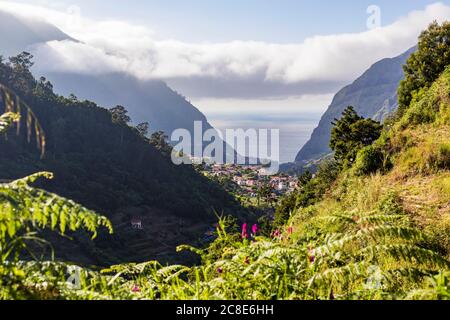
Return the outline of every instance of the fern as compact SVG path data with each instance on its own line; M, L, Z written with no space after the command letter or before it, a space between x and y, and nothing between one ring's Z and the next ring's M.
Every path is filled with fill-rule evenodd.
M416 229L407 227L391 226L386 226L383 225L369 228L365 228L356 232L346 235L339 239L318 247L314 251L316 256L332 255L335 252L342 249L346 245L353 242L358 242L366 245L370 241L380 241L387 238L396 238L397 240L410 241L418 241L423 239L423 234Z
M30 142L33 131L34 133L38 150L41 150L41 157L44 157L46 145L45 133L40 123L31 108L11 89L0 83L0 108L3 103L4 114L0 116L0 134L4 133L14 124L16 124L17 134L20 134L21 123L20 119L24 118L26 127L28 141Z
M92 238L95 238L97 234L97 228L102 226L107 228L112 234L112 226L108 219L98 215L94 212L89 210L74 202L47 191L30 187L29 184L41 177L49 179L53 178L53 174L46 172L41 172L19 180L6 184L0 184L0 233L1 239L5 239L7 236L11 239L15 237L18 231L23 230L30 231L36 228L50 228L52 231L58 229L61 234L65 234L66 230L75 231L81 228L85 229L92 233Z
M19 115L16 113L9 112L2 115L0 115L0 134L2 134L6 132L13 124L18 122L19 120L20 122L20 115Z
M406 244L399 244L391 245L385 244L383 245L377 245L368 247L362 250L360 254L367 256L367 255L371 257L372 260L376 255L377 257L384 256L390 256L398 260L402 260L417 265L433 265L439 268L441 267L448 268L450 267L450 262L437 253L417 246Z
M319 286L324 284L328 284L332 281L343 283L354 281L355 279L367 276L369 264L364 261L363 262L353 263L346 265L342 267L326 269L325 271L315 274L308 282L308 287L315 286Z

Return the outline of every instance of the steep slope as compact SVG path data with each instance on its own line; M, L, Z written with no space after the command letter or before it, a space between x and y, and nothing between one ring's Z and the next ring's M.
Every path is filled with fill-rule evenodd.
M74 243L59 238L56 242L60 258L71 261L100 264L155 259L166 261L175 255L175 246L184 243L192 243L201 237L216 219L215 212L236 215L243 213L241 207L219 186L211 182L188 166L176 166L128 126L113 123L109 112L92 102L64 98L53 93L50 83L34 80L30 72L21 66L9 66L0 62L0 82L15 90L33 109L46 133L47 150L43 159L39 159L39 153L28 143L24 126L20 126L23 134L16 136L12 131L7 140L0 138L0 170L2 179L14 179L42 170L54 172L55 179L42 185L44 188L72 199L107 216L112 220L116 233L111 237L103 234L93 246L85 236L77 235ZM140 221L144 229L133 229L132 220ZM4 111L5 97L2 96L0 113Z
M32 46L36 44L54 40L73 40L72 38L53 26L42 21L19 18L8 13L0 10L0 54L6 56L15 55L23 51L29 50Z
M403 54L394 58L381 60L375 64L353 83L337 93L328 109L321 119L319 125L314 131L310 139L301 150L296 158L296 162L302 163L317 158L331 152L328 145L330 138L332 123L335 118L338 118L347 106L353 106L358 113L364 117L374 118L380 120L397 108L397 90L399 83L403 77L403 71L402 67L415 48L412 48Z
M42 75L55 84L55 92L64 95L75 94L78 98L91 100L106 108L122 105L127 108L134 123L149 122L151 132L162 130L170 136L173 131L180 128L186 129L193 133L194 121L201 121L204 131L212 128L203 114L182 96L171 89L164 82L156 80L152 81L142 81L130 75L123 73L107 73L100 75L91 75L74 72L48 72L44 70ZM0 55L7 57L25 51L38 55L35 51L37 44L42 45L49 41L78 41L71 38L54 26L38 21L28 20L0 11ZM36 56L38 62L46 59L48 57ZM35 67L40 70L38 63Z
M324 200L314 207L315 214L314 219L321 215L328 215L332 212L376 212L384 209L388 214L393 215L397 212L405 213L411 224L426 232L427 238L421 245L435 250L450 260L450 118L450 66L429 89L425 89L417 100L413 102L402 118L393 125L390 131L386 132L376 143L389 161L391 169L384 172L360 176L357 172L357 167L343 172L329 193L324 196ZM297 214L299 232L312 221L300 217L305 208Z
M150 122L150 131L156 131L161 130L169 134L174 130L180 128L184 128L193 133L194 121L201 121L204 129L205 130L212 128L203 114L182 96L174 91L161 81L150 81L138 80L131 76L121 73L97 75L88 75L64 73L47 73L46 76L51 82L55 84L55 91L64 95L74 94L79 98L95 101L100 105L106 107L112 107L116 105L122 105L127 108L134 123L145 122Z

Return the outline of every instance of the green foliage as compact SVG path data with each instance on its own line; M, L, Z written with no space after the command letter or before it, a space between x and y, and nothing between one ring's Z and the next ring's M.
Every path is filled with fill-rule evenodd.
M16 123L20 120L20 116L18 114L10 112L0 115L0 134L4 133L15 123Z
M4 111L5 113L1 114L0 123L0 134L6 134L8 129L14 125L16 125L16 134L20 133L22 118L25 119L28 143L31 139L32 133L35 135L37 147L41 150L41 156L43 156L45 152L46 142L44 131L30 107L23 101L20 98L14 91L4 85L0 81L0 107L3 103ZM17 62L14 64L16 69L19 69L22 73L28 69L22 70L32 62L26 61L21 63ZM20 60L27 59L22 57ZM17 56L21 58L21 55ZM29 57L26 54L25 57Z
M446 94L450 87L450 69L447 67L442 70L441 75L433 83L426 87L415 90L407 109L401 111L397 116L401 115L402 116L398 121L397 127L401 129L422 124L426 124L435 123L444 124L448 122L450 118L450 114L448 106L448 95Z
M413 53L404 67L405 79L401 83L398 91L399 101L399 109L398 113L401 117L409 107L411 102L414 98L423 89L429 88L450 63L450 22L445 22L440 25L435 21L420 35L419 40L418 48L417 52Z
M40 177L50 179L54 176L50 173L42 172L30 176L7 184L0 184L0 251L3 262L11 255L21 251L16 249L24 246L24 241L34 238L33 230L47 228L65 235L66 231L75 231L81 228L91 232L94 239L97 234L97 228L104 225L112 234L112 224L104 217L99 216L95 213L77 204L70 200L60 197L55 194L42 190L30 187L29 184L34 182Z
M324 160L319 165L315 176L308 172L299 177L299 184L297 189L293 192L283 197L276 209L274 221L274 228L278 228L287 223L292 214L300 208L306 208L316 203L321 200L327 190L329 190L338 176L340 169L339 164L334 160Z
M150 144L156 148L158 150L166 157L170 157L172 152L173 148L169 143L168 140L168 136L162 131L157 131L152 134L150 138Z
M141 137L145 138L148 134L149 132L150 124L147 122L143 122L145 123L141 123L136 126L136 129Z
M128 125L128 124L131 120L131 119L128 114L128 112L125 107L119 105L109 110L110 114L111 112L112 121L115 123L122 125Z
M383 169L384 165L384 161L385 157L382 151L379 147L372 145L365 147L358 152L354 166L355 173L360 176L365 175L371 174Z
M1 179L13 180L40 171L54 172L56 179L38 181L39 187L73 200L88 208L101 212L113 221L123 226L129 225L132 215L137 214L150 223L142 232L149 242L154 238L156 225L164 224L167 217L176 226L174 231L179 231L177 222L183 220L185 226L202 225L206 228L215 222L214 210L222 211L226 214L244 215L248 212L219 185L211 181L188 166L176 166L169 160L171 147L167 142L157 138L156 147L149 143L149 138L143 138L142 133L127 124L126 108L117 108L117 122L112 122L112 113L90 101L82 101L74 96L67 98L55 94L50 83L45 79L36 80L26 68L27 61L16 66L11 63L0 63L0 82L11 89L1 91L0 113L12 106L11 112L21 114L20 135L10 134L13 128L8 131L8 139L0 139L0 165ZM73 236L81 244L71 252L56 250L67 258L104 265L129 261L130 257L141 261L149 256L146 247L132 250L134 238L127 227L116 228L114 237L99 236L92 244L83 232ZM28 128L33 142L38 136L45 145L45 157L40 159L33 145L28 143ZM186 227L182 235L183 242L194 243L198 240L197 230ZM161 252L175 256L176 241L171 241L172 252L166 249L165 245L160 245ZM53 242L56 248L63 247L64 239ZM45 128L45 141L39 128ZM31 105L34 112L25 108L25 104ZM34 114L40 122L27 120L34 119ZM21 97L11 95L13 90Z
M202 265L191 267L179 265L164 266L154 261L139 264L133 263L113 266L98 272L78 267L79 287L75 287L64 280L73 266L64 264L46 263L20 264L20 271L12 278L23 281L23 285L15 293L15 298L26 298L30 296L51 299L213 299L389 299L415 298L442 299L449 298L448 279L441 270L448 270L450 263L445 258L426 248L420 246L425 235L409 225L408 218L405 214L391 214L378 211L367 213L344 212L326 215L321 219L325 222L319 231L324 233L331 224L337 231L324 237L317 235L316 239L303 240L295 235L295 231L284 232L271 238L257 237L254 242L240 239L237 232L227 233L229 223L224 220L219 221L217 230L218 238L208 249L200 250L183 245L179 250L190 250L202 256ZM390 195L389 200L383 200L379 207L389 208L394 198ZM11 297L11 292L3 291L3 297Z
M216 231L217 239L205 249L199 249L188 246L179 246L178 251L188 250L200 256L201 264L190 267L176 264L165 266L155 261L117 265L100 271L77 267L66 263L16 261L21 257L10 253L25 248L21 243L34 239L33 231L45 227L64 233L71 219L82 219L75 226L86 228L95 234L96 227L109 223L70 201L28 185L42 174L0 186L0 229L7 240L1 247L6 257L0 266L0 299L171 299L188 300L219 299L223 300L304 299L450 299L449 275L450 263L444 253L435 251L436 236L417 227L414 215L409 214L400 194L381 184L385 181L380 174L362 178L351 174L346 168L356 160L353 170L363 175L385 169L388 156L395 158L394 165L401 169L402 159L409 150L418 150L407 133L404 138L395 136L408 126L401 122L392 124L376 143L371 145L380 135L381 126L375 122L361 118L349 107L341 120L337 121L331 143L336 152L336 160L324 161L315 176L307 175L300 177L297 191L285 198L277 212L275 230L271 235L258 234L250 239L240 237L234 220L220 219ZM445 76L438 84L413 94L416 107L422 102L433 108L411 108L403 118L415 119L420 124L432 122L443 127L449 125L447 116L449 102ZM443 171L448 170L449 146L445 138L428 145L437 147L423 161ZM417 65L418 70L431 79L440 68L426 70ZM67 274L73 274L74 269L79 277L76 286L67 282ZM10 222L21 217L29 217L17 224ZM428 59L439 59L431 49ZM438 46L449 41L447 37L436 42ZM443 191L448 184L448 176L444 176ZM4 127L10 126L12 120L6 118ZM426 57L419 54L416 59L425 61ZM411 162L411 166L417 169L420 163ZM427 126L426 136L430 136L431 126ZM45 210L50 210L50 216L45 219Z
M297 204L298 192L294 190L294 192L288 194L282 197L275 211L273 225L274 228L279 227L285 225L291 216L297 208Z
M365 119L361 117L354 111L353 107L349 106L343 113L341 119L335 121L331 132L330 147L335 153L335 159L345 167L349 167L355 162L358 151L371 144L380 137L382 129L381 124L371 119Z
M427 279L426 284L427 287L423 289L418 289L413 291L408 294L407 299L412 300L450 300L450 272L442 272Z
M104 226L112 233L112 225L109 220L69 200L47 191L31 187L30 184L34 183L40 177L52 179L53 175L48 172L40 172L12 182L0 184L0 299L35 298L53 298L53 290L60 289L55 283L53 288L49 288L49 283L45 281L45 287L38 288L28 264L24 265L19 259L25 255L38 260L39 246L51 245L40 237L40 232L44 229L55 231L64 236L68 231L74 232L83 228L92 233L92 238L96 237L98 228ZM0 133L4 133L15 123L20 122L20 108L18 113L8 112L0 116ZM11 61L16 65L25 68L31 66L27 61L27 54ZM42 132L30 109L28 109L29 121L35 121L35 129L37 134ZM42 280L49 271L49 264L45 269L41 269L44 273L37 274ZM10 100L6 100L6 110L11 110L15 107ZM11 92L6 87L2 87L4 94L11 100ZM42 135L37 141L44 141L45 137ZM36 290L43 291L43 295L37 294ZM55 281L60 281L60 277L56 277ZM18 101L16 107L21 108Z

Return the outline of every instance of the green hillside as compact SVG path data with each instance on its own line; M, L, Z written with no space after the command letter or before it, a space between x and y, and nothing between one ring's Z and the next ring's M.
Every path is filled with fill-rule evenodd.
M85 206L103 213L112 221L115 231L114 236L100 237L93 245L84 236L76 237L75 241L56 239L56 246L59 258L66 260L88 264L107 264L132 260L141 261L150 257L164 261L176 256L175 247L182 242L194 243L216 220L215 212L239 215L244 213L230 195L190 167L173 165L169 156L164 156L134 129L126 124L114 123L109 112L90 101L80 101L74 97L64 98L53 93L52 84L44 79L35 80L29 70L32 63L27 55L22 55L9 62L0 62L0 82L13 90L31 106L45 133L46 141L46 151L42 160L33 143L28 143L25 125L27 117L23 113L19 136L10 131L6 139L0 139L0 165L1 179L12 180L40 171L50 171L56 176L53 180L39 183L41 187L76 201ZM132 230L131 220L137 217L142 220L143 230Z
M408 58L416 49L415 47L394 58L384 59L376 63L372 66L362 75L351 84L345 87L336 94L331 104L323 116L318 126L312 134L311 138L299 152L295 161L301 164L309 161L313 159L317 159L332 152L327 143L329 142L331 130L331 123L335 117L339 117L346 107L350 105L362 116L376 119L379 121L384 120L388 114L396 110L398 106L397 99L397 89L401 80L403 79L403 73L402 66Z
M303 175L300 180L300 187L283 201L271 226L243 225L240 234L229 219L222 219L216 229L217 239L208 248L200 250L187 246L178 247L180 251L191 251L201 256L202 262L198 266L165 265L155 262L120 264L103 270L79 269L79 287L60 281L73 267L65 263L45 262L21 262L17 259L2 260L0 267L1 298L87 299L238 299L253 300L294 299L319 300L378 299L382 300L415 299L450 299L450 36L450 22L442 25L433 24L419 39L418 52L409 59L405 68L406 77L399 90L401 109L385 123L382 129L378 123L360 116L351 108L347 108L341 118L334 121L331 146L336 152L334 158L321 164L316 175ZM2 187L14 194L26 194L25 199L36 200L38 209L41 203L34 195L37 191L22 180ZM33 218L25 202L14 206L14 201L6 197L4 207L19 211L23 208L25 221L35 221L44 226L41 216ZM92 213L66 204L66 213L73 216L79 209L87 218L89 230L105 224L103 220L96 221ZM54 211L49 211L54 229L63 223ZM0 221L0 229L6 234L11 224L7 218ZM2 248L11 246L12 241L0 242ZM441 59L430 59L438 51ZM74 224L79 228L87 226Z

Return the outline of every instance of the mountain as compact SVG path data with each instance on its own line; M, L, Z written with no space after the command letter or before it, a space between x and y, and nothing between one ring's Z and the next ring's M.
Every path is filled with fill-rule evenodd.
M53 26L42 21L30 19L21 18L0 10L0 30L3 30L0 34L0 55L8 56L15 55L25 50L27 50L36 44L43 43L54 40L60 41L65 40L70 40L75 41L69 36Z
M413 47L398 57L392 58L384 59L376 63L372 66L360 77L350 85L345 87L335 95L331 104L328 109L322 117L318 126L313 132L311 138L305 145L298 154L296 158L296 162L302 164L321 157L331 152L329 145L332 123L336 117L338 119L347 106L353 106L357 113L366 118L373 118L377 120L382 120L389 114L397 109L397 90L399 83L403 78L403 66L408 58L417 48Z
M190 133L194 132L194 121L201 121L204 131L212 128L204 115L181 95L170 88L163 81L155 80L141 80L131 75L124 73L106 73L102 75L91 75L72 72L48 72L44 71L42 75L54 83L55 93L66 95L73 94L79 98L94 101L107 109L121 104L127 109L134 123L150 122L150 131L163 131L170 136L175 129L187 129ZM40 21L20 18L8 13L0 11L0 54L6 57L26 51L36 55L35 50L37 45L44 45L48 41L77 41L70 37L54 26ZM37 61L47 58L37 56Z
M194 132L194 121L202 121L203 131L212 128L204 115L181 95L170 88L162 81L151 81L139 80L132 76L122 73L113 73L98 75L89 75L70 73L47 73L45 77L54 84L55 91L63 95L75 94L78 98L91 100L105 107L113 107L117 105L122 105L126 107L134 123L149 122L151 131L163 131L169 135L176 129L182 128Z
M183 243L195 243L217 220L215 212L241 217L246 213L234 199L218 185L212 182L189 166L175 166L169 157L153 147L145 137L140 136L137 130L124 124L114 123L110 113L93 102L76 100L72 97L68 99L55 94L50 83L42 80L37 81L24 65L10 65L0 62L0 82L13 90L31 106L45 132L46 140L46 152L42 160L34 145L27 142L26 113L22 107L23 119L19 136L12 130L6 139L0 137L0 167L1 179L13 180L40 171L54 172L55 180L41 182L40 187L71 199L106 216L112 221L115 232L112 236L101 234L94 244L84 234L73 234L74 242L60 237L54 241L60 259L86 264L102 265L127 261L145 261L156 259L163 261L173 261L176 246ZM0 97L0 113L4 112L5 96ZM132 223L138 220L143 228L134 229Z

